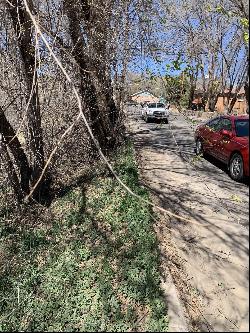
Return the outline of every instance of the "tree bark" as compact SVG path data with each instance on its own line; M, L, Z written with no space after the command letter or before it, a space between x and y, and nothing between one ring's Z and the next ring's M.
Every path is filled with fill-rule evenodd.
M196 58L196 68L192 68L189 72L190 84L189 99L188 104L188 108L192 109L192 106L194 98L195 91L197 83L198 76L199 70L199 66L198 68L199 62Z
M5 116L6 115L2 112L0 107L0 136L2 132L2 134L5 139L5 143L9 148L14 158L18 168L19 169L21 184L22 191L27 194L29 191L29 184L31 173L27 157L24 151L20 142L19 141L13 128Z
M129 54L127 50L129 49L129 32L130 28L129 23L130 23L129 18L129 13L128 6L129 8L129 3L125 3L124 13L125 18L124 29L124 41L123 54L121 68L122 66L121 76L119 77L118 88L119 86L118 99L117 104L119 108L119 110L123 112L124 108L125 96L125 89L126 77L129 60Z
M10 183L16 197L19 203L21 202L24 196L22 190L19 180L7 149L6 143L2 134L0 132L0 157L2 160L8 176L8 179Z
M33 40L32 23L29 16L25 10L22 0L10 0L12 6L7 4L17 39L21 57L23 64L26 83L27 91L26 98L26 102L29 103L27 113L27 120L28 124L27 128L28 132L28 143L32 158L31 164L32 166L32 184L34 184L39 177L44 166L44 147L42 133L40 109L39 99L35 58L35 48L33 44ZM31 10L34 11L32 0L29 0L28 3Z
M87 114L91 121L92 130L102 149L111 148L113 147L115 142L114 127L116 115L116 108L113 100L111 83L106 78L105 68L100 61L95 58L93 59L89 59L99 50L93 50L90 45L95 43L91 40L92 37L89 31L87 31L88 47L88 52L81 29L79 14L79 8L72 6L71 2L67 0L64 0L64 6L69 22L69 31L73 44L73 49L72 53L80 69L81 81L81 95L87 107ZM86 7L84 12L85 18L90 18L90 7ZM86 25L90 25L89 20ZM91 29L89 27L85 29Z
M228 110L228 113L231 114L233 110L233 108L237 100L237 93L235 93L231 101L230 102Z
M202 98L202 102L204 109L206 108L207 100L207 94L206 83L206 79L204 69L204 64L201 69L202 81L203 94Z
M188 108L191 109L192 107L193 102L194 98L195 88L195 86L191 81L189 93Z
M107 113L111 124L111 130L115 127L119 114L119 110L114 102L113 93L113 89L111 79L111 67L109 49L108 50L110 26L113 4L114 0L99 0L95 1L95 5L89 5L89 2L85 0L81 0L82 6L82 12L85 13L86 7L88 15L84 15L85 30L88 37L88 46L90 51L91 57L89 58L92 78L96 89L99 107L102 113Z
M214 112L215 110L216 104L218 100L218 94L211 94L210 92L208 100L208 108L210 112Z

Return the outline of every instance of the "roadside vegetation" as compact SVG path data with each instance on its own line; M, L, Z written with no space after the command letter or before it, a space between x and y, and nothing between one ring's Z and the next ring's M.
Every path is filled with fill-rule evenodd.
M23 212L22 223L15 219L11 222L12 216L9 211L9 219L1 217L0 229L1 233L0 266L0 331L141 331L166 331L168 326L166 311L159 285L160 281L156 237L152 228L151 209L147 204L141 203L122 189L104 167L99 165L92 179L80 182L54 201L50 208L42 208L38 214ZM125 144L113 158L113 165L120 177L134 192L147 199L149 193L138 184L138 174L132 144Z
M229 87L229 91L224 100L226 111L231 114L238 92L249 87L248 64L248 42L249 12L248 1L207 0L205 5L199 0L184 2L173 0L116 0L2 0L0 4L0 248L0 330L7 331L101 331L166 331L168 326L165 306L160 292L157 245L152 225L150 208L128 193L115 179L109 164L110 158L117 174L133 192L148 199L148 192L139 185L136 164L132 146L125 141L127 115L126 105L133 93L146 89L181 108L192 107L195 90L199 85L203 98L202 104L214 112L219 94Z

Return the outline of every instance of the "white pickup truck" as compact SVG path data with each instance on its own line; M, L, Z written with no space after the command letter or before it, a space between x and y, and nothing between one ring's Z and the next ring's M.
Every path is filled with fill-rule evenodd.
M149 122L153 120L161 120L165 122L166 123L168 123L169 111L169 109L162 103L148 103L141 111L141 117L147 122Z

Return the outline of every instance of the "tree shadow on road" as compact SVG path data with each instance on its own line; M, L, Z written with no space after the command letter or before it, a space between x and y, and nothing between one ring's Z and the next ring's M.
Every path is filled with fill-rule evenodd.
M218 300L218 306L209 317L212 327L232 331L238 329L244 316L247 293L241 292L248 289L248 207L248 180L244 183L237 183L230 178L224 165L214 159L209 157L197 159L194 153L194 140L188 129L181 129L174 138L168 125L164 125L159 131L152 131L152 124L147 124L151 135L146 135L134 133L135 146L142 158L142 176L144 185L158 198L160 206L174 213L198 222L200 226L189 224L172 217L163 218L164 227L171 231L172 237L177 242L179 255L192 263L196 263L193 274L200 270L202 277L208 274L207 281L211 277L211 281L217 282L214 291L208 294L206 287L202 281L197 286L196 291L202 299L203 303L208 305L215 297L228 299L228 308L230 313L226 313ZM207 323L201 313L199 318L200 330L210 331L214 330ZM165 248L166 260L166 265L173 265L178 272L178 267L171 263L172 256ZM178 273L175 274L177 286L186 283L185 276L179 281ZM233 286L227 286L229 280ZM186 304L187 309L191 305ZM186 262L187 268L190 263Z

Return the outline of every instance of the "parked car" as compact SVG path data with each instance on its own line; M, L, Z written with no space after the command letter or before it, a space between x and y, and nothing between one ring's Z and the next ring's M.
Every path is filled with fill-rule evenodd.
M147 122L149 122L153 120L161 120L165 122L166 123L168 123L169 111L169 109L162 103L148 103L143 109L142 107L141 115L142 119L143 119Z
M220 116L212 119L198 126L195 132L196 152L199 155L206 153L214 157L227 165L231 178L237 181L241 181L245 176L249 176L249 115L236 116L230 115Z

